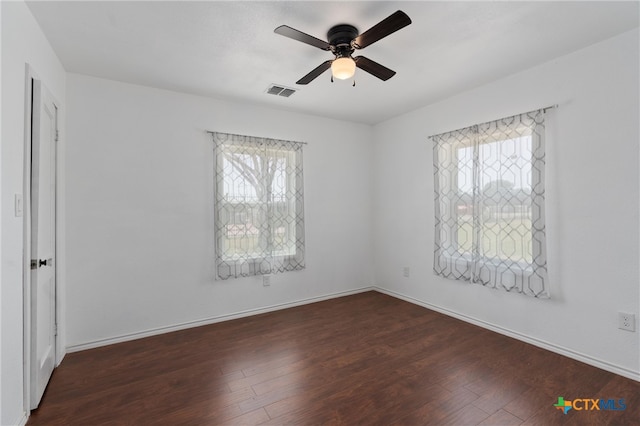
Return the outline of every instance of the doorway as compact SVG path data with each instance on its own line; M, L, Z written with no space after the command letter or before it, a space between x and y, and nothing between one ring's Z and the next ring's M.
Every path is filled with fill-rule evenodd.
M25 130L25 239L25 288L24 292L25 300L25 333L24 344L25 370L24 374L25 404L29 409L37 409L56 364L56 337L57 333L56 296L56 185L57 165L58 107L46 86L27 68L27 102Z

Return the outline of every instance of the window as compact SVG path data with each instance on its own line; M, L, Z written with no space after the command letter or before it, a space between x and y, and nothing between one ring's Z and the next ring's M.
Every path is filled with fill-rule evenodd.
M215 203L214 210L216 253L216 271L218 280L304 269L304 233L302 143L221 133L216 132L212 134L215 144Z
M434 136L435 234L434 270L437 275L456 280L464 280L495 288L524 293L538 297L548 297L546 263L545 222L544 214L545 110L539 110Z

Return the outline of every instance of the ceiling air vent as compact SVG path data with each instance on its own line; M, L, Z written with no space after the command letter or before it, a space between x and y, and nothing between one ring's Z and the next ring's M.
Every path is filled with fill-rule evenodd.
M266 93L274 95L276 95L284 97L290 97L294 92L295 94L296 90L291 88L285 87L286 86L272 84L272 85L268 87Z

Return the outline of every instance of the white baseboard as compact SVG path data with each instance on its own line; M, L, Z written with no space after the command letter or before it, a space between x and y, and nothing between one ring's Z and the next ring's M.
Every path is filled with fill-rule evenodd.
M261 314L293 307L351 295L374 290L374 287L365 287L357 289L324 295L260 308L253 309L192 321L169 326L161 327L133 333L88 342L69 346L66 349L66 353L70 353L103 346L134 340L161 334L226 321Z
M481 320L431 304L397 292L377 287L374 287L373 290L438 312L507 336L573 359L583 362L587 364L631 379L636 381L640 381L640 372L636 371L604 361L582 353L539 339Z
M29 414L30 413L24 412L22 416L15 422L9 424L13 424L17 426L25 426L28 420Z

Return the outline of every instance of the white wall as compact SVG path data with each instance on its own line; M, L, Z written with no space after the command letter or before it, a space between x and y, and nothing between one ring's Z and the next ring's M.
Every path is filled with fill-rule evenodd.
M376 284L388 291L498 329L631 377L640 378L639 334L617 329L617 311L639 313L639 184L638 165L639 143L638 29L501 80L374 126L374 235ZM436 277L432 271L434 242L432 148L427 136L557 103L555 140L547 144L548 197L547 201L549 266L552 300L539 300ZM402 278L402 266L411 267L411 278Z
M70 73L67 77L68 137L66 164L67 185L68 342L71 350L137 333L372 286L371 127L115 82ZM307 267L304 271L273 275L270 287L263 287L260 277L214 282L212 206L213 173L212 142L205 129L307 142L304 151L305 205Z
M65 97L65 71L24 2L10 2L2 1L1 6L2 103L1 186L1 228L2 232L1 249L1 343L0 425L11 425L26 420L23 401L23 218L14 216L14 194L23 194L24 188L23 167L24 163L25 91L25 64L29 63L38 76L50 90L63 109ZM58 269L63 274L63 266L58 258ZM63 288L64 284L61 280L58 284ZM64 120L60 124L64 131Z

